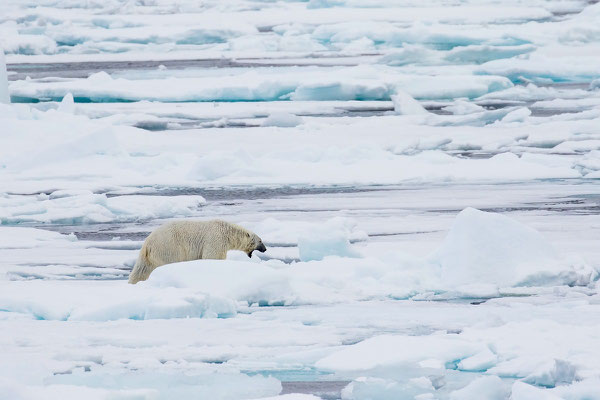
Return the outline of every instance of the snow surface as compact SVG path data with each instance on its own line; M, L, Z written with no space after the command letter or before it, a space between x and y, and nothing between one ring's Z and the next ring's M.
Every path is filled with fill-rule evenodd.
M275 1L111 0L4 0L0 6L0 151L0 379L0 399L165 399L178 398L311 400L322 399L514 400L545 399L590 400L600 393L599 287L600 69L600 3L578 0L485 1L345 0ZM159 267L146 282L128 286L126 280L147 233L168 220L221 218L242 225L262 236L266 253L229 252L226 260L201 260Z

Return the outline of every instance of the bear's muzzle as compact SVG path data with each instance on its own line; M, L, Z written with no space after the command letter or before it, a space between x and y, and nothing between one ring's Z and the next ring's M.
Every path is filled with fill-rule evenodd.
M263 243L259 243L261 244L258 246L253 250L248 253L247 254L249 258L251 258L253 251L257 250L263 253L266 251L266 248Z

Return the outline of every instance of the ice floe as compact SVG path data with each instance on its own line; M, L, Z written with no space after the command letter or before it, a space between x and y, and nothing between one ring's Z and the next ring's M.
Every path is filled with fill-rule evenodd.
M365 65L353 67L310 68L306 70L298 68L280 71L276 70L263 73L256 71L233 71L225 75L159 79L136 79L112 78L106 74L102 75L102 85L98 85L98 72L85 79L65 80L51 82L17 81L10 84L11 95L22 99L60 100L70 92L76 98L95 102L148 100L172 102L191 101L256 101L293 100L389 100L396 90L403 90L418 99L444 99L456 97L474 98L492 92L512 87L512 83L504 77L487 75L430 76L401 73L390 67Z
M98 194L84 190L80 192L56 191L47 195L29 196L9 195L0 198L1 209L0 214L0 220L3 224L38 223L68 223L72 224L118 222L145 220L154 218L181 217L191 215L193 211L202 205L206 201L200 196L177 196L173 197L155 196L143 196L129 195L109 197L105 194Z

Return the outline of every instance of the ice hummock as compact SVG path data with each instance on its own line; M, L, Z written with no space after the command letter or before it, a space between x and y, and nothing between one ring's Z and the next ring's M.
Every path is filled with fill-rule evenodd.
M290 113L280 112L270 114L263 122L262 126L288 127L294 127L299 125L303 123L302 118L294 114Z
M430 257L430 261L439 267L442 281L448 286L484 283L490 283L500 286L515 286L535 283L543 285L552 282L575 285L580 277L571 276L570 268L564 269L568 262L560 258L557 252L543 236L537 231L501 214L484 212L473 208L467 208L458 214L449 232L441 246ZM586 281L591 281L592 275Z
M298 248L301 261L306 261L321 260L325 257L329 256L352 257L359 257L359 253L353 248L350 242L350 238L353 234L354 227L352 221L348 219L339 218L335 218L324 222L324 224L318 227L314 227L309 231L302 233L298 238Z
M392 95L391 98L394 105L394 110L397 114L404 115L413 115L426 114L428 113L422 105L411 96L407 92L399 91Z

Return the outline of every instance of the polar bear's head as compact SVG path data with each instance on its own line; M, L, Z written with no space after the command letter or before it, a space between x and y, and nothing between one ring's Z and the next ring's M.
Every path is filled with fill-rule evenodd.
M245 251L249 258L252 256L252 252L256 250L264 253L266 250L266 248L259 236L251 232L246 232L246 242L243 251Z

